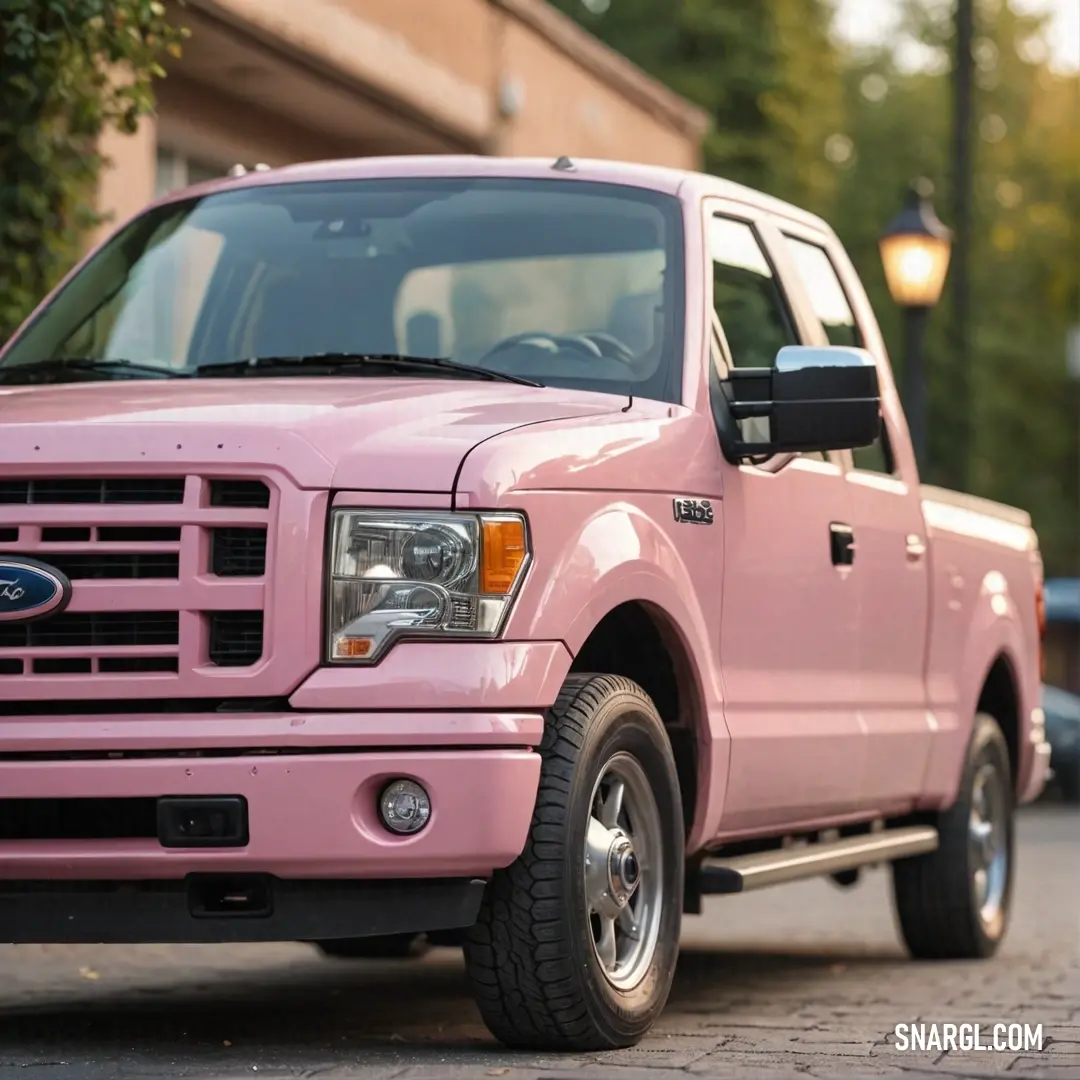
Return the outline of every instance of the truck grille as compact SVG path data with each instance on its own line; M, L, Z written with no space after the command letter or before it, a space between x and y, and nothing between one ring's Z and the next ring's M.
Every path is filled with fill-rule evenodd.
M266 545L267 537L265 528L223 528L213 530L212 573L225 577L258 577L264 575L266 562Z
M179 616L177 612L111 612L77 613L66 612L50 619L29 623L0 623L0 647L5 648L138 646L143 645L177 645L179 640Z
M241 480L211 480L210 485L210 505L216 507L251 508L267 508L269 504L270 491L263 481Z
M179 576L179 552L140 552L127 554L119 553L96 554L84 553L59 553L50 557L49 564L63 573L71 580L111 580L128 578L175 579Z
M210 618L209 657L214 664L224 667L241 667L253 665L260 658L263 647L263 612L259 611L214 612Z
M175 478L107 478L33 479L0 481L0 504L46 504L50 505L93 504L180 504L184 502L185 481L183 477Z
M61 697L101 680L115 688L118 676L161 678L214 668L249 669L263 660L268 538L274 514L271 486L259 478L164 477L36 478L0 479L0 556L34 558L59 570L73 582L69 609L40 621L0 623L0 700L18 698L18 688L42 676L81 676Z

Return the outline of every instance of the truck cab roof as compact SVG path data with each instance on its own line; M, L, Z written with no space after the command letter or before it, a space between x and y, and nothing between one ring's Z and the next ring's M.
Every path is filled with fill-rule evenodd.
M261 169L205 182L170 194L160 202L173 201L198 194L263 185L341 180L436 177L475 177L537 179L574 179L587 182L614 183L664 192L690 202L710 195L757 208L830 234L832 230L823 219L783 200L738 183L696 171L652 165L570 157L489 157L477 155L411 155L328 160Z

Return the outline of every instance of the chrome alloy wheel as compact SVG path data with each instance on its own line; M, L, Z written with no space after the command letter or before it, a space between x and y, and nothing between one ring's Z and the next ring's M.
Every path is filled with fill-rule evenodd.
M609 983L618 990L632 989L646 975L655 953L664 900L662 874L664 852L659 809L649 781L636 758L621 751L610 758L600 772L592 794L584 854L585 897L596 957Z
M1008 800L1000 772L988 762L980 767L973 780L969 826L969 850L975 901L982 923L988 927L997 918L1001 909L1008 881L1008 865L1007 824Z

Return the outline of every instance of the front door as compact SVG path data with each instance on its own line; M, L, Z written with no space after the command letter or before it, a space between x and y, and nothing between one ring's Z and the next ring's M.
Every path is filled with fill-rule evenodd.
M860 287L841 249L827 241L791 227L782 240L818 322L821 344L869 348L878 355L883 397L883 427L876 445L845 454L856 557L853 576L860 596L861 618L857 646L861 711L868 738L866 774L860 800L862 809L890 810L921 793L937 724L928 710L925 673L929 611L929 553L914 461L899 461L892 447L909 445L900 427L902 417L881 346L868 321L861 327L853 311Z
M852 517L852 495L840 463L823 455L807 455L729 470L724 486L724 573L720 647L726 719L731 738L731 764L723 818L723 834L822 818L854 809L863 777L866 742L858 708L857 664L859 603L847 539ZM789 304L761 243L762 222L714 212L708 222L713 274L713 302L718 325L715 362L721 379L728 365L771 368L782 346L802 343L805 336L797 311Z

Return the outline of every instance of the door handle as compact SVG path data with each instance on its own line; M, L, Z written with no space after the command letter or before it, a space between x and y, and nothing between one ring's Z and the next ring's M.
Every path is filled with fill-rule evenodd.
M837 566L850 566L854 563L856 548L853 531L849 525L833 521L830 525L830 547L832 563Z
M909 534L906 539L906 557L909 562L918 562L926 555L927 548L925 541L917 534Z

